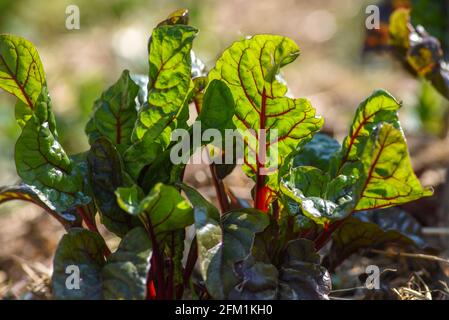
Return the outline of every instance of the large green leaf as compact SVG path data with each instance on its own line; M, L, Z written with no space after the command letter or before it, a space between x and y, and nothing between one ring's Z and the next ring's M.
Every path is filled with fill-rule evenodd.
M17 171L23 182L38 189L48 200L52 202L55 210L61 212L66 210L74 206L85 204L91 199L82 193L83 187L83 171L81 167L71 161L58 141L56 130L54 123L54 116L51 110L51 102L46 87L43 87L42 92L35 104L34 113L24 126L15 146L15 159Z
M134 219L128 213L120 208L116 201L115 192L117 188L130 185L123 170L123 165L119 154L112 142L103 136L91 144L91 148L87 156L89 167L90 182L92 189L95 202L100 214L102 222L109 230L122 237L138 223L138 219Z
M81 222L78 215L71 211L59 212L55 211L53 203L43 194L39 190L34 187L24 184L13 186L0 187L0 204L10 201L17 200L30 202L35 204L42 208L50 214L60 222L66 229L70 229L71 227L80 226Z
M180 186L194 206L195 227L198 246L198 251L200 267L200 273L205 281L208 292L216 299L223 299L227 298L229 291L236 285L237 281L234 271L234 265L237 261L242 260L249 254L256 233L260 232L268 226L268 215L253 209L246 209L228 212L221 217L217 209L200 195L196 190L185 185Z
M394 208L360 212L354 214L345 221L332 235L332 246L325 260L327 266L332 270L351 255L363 249L380 247L391 244L406 246L412 246L423 249L427 246L426 242L421 238L421 227L418 222L404 211Z
M289 242L283 254L283 258L278 268L268 261L261 260L252 254L239 264L238 272L239 282L230 293L229 299L248 300L327 300L331 289L331 283L330 276L326 269L320 265L320 257L315 251L313 242L305 239L299 239Z
M131 136L137 116L136 98L139 91L139 87L131 78L128 70L125 70L117 82L104 92L101 96L95 103L92 117L86 127L86 131L92 144L100 135L106 137L116 145L129 145L131 142Z
M122 209L126 211L131 215L139 217L143 223L145 227L156 235L185 228L193 223L193 218L192 209L186 200L184 200L177 189L172 186L165 185L161 183L157 183L147 196L142 199L142 194L138 187L134 186L127 188L118 188L116 192L117 200Z
M33 109L39 97L46 82L45 75L41 61L37 51L31 42L22 38L15 36L2 34L0 37L0 88L14 95L25 104L28 108Z
M97 234L81 228L75 228L70 230L68 234L64 235L55 254L54 265L54 272L52 278L53 295L58 299L144 299L146 295L146 279L150 264L152 249L151 241L143 228L136 228L132 230L124 237L117 250L106 260L104 256L105 244L102 238ZM67 271L69 266L78 268L80 280L79 288L69 288L66 284L70 275Z
M209 74L209 80L222 79L229 87L236 103L236 110L234 120L237 127L242 131L253 130L251 134L244 136L247 148L245 155L246 168L251 175L259 174L264 170L273 170L280 166L288 155L300 145L312 137L313 133L320 129L323 122L321 118L315 116L315 110L306 99L293 99L286 96L287 88L283 81L279 80L280 68L294 61L299 54L299 49L293 41L285 37L270 35L257 35L251 38L236 42L224 52L217 62L215 67Z
M392 125L387 123L381 123L366 143L365 149L361 157L361 162L363 167L360 179L357 184L358 200L355 210L359 211L363 210L388 207L398 205L418 199L422 197L429 196L434 192L429 188L423 188L420 182L413 171L405 139L402 130L396 128Z

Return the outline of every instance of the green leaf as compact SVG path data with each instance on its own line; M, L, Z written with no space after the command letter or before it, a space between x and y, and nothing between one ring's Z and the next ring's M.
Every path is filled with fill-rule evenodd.
M326 173L316 168L308 166L292 168L289 174L282 178L281 191L290 199L294 200L300 207L303 214L314 221L319 224L324 224L331 221L340 220L349 215L354 209L356 202L353 193L354 179L350 176L340 175L333 179Z
M81 228L75 228L70 230L68 234L64 235L56 251L54 262L54 272L52 278L53 295L58 299L90 299L144 299L146 295L146 281L152 250L151 241L143 228L136 228L132 230L124 237L117 250L106 261L104 257L105 244L100 235ZM67 284L72 284L70 277L72 271L67 267L78 267L80 280L79 287L70 289Z
M122 240L116 252L110 255L106 264L102 270L103 294L105 299L111 299L142 300L146 298L146 288L147 276L150 266L150 261L152 253L152 244L148 235L143 228L138 227L130 231Z
M188 202L184 200L177 189L172 186L165 185L158 182L146 197L140 200L136 186L128 188L118 188L116 192L117 200L122 209L126 211L130 214L140 218L147 230L153 230L156 235L185 228L193 223L193 217L192 210Z
M349 134L344 140L340 154L340 161L337 173L352 174L355 167L359 165L358 161L360 161L362 154L365 150L365 146L375 128L382 122L386 122L391 124L397 128L400 128L397 111L401 106L399 102L387 92L383 90L377 90L358 106Z
M235 126L232 120L235 113L235 103L231 91L224 81L216 80L212 80L209 84L205 92L201 110L196 121L201 121L201 127L203 131L210 129L216 129L221 131L223 137L225 129L234 129Z
M53 294L56 299L81 299L98 300L103 298L102 287L101 270L105 264L104 253L106 246L100 235L81 228L74 228L69 231L69 233L64 235L59 244L55 254L53 269L52 282ZM67 284L76 284L69 278L71 274L76 276L75 272L69 268L70 266L78 268L80 277L79 288L67 286Z
M124 70L118 81L102 94L100 98L95 102L93 115L86 128L86 132L89 137L91 145L100 136L106 137L116 145L123 145L128 146L131 142L131 136L137 116L136 98L139 91L139 87L131 78L128 70Z
M326 172L330 170L332 162L336 154L341 148L340 144L334 139L325 134L317 133L313 137L310 141L299 150L298 154L294 156L293 163L293 167L308 166L313 166Z
M434 192L429 188L423 188L420 182L413 171L404 135L402 131L387 123L381 123L367 142L364 152L361 156L362 170L363 174L356 186L359 200L355 209L357 211L394 206L406 203L427 196L431 196Z
M268 226L269 220L267 215L259 211L252 209L247 209L228 212L221 217L217 209L200 195L196 190L185 185L181 185L182 190L184 191L194 207L195 226L198 246L198 251L200 267L200 273L205 281L208 292L216 299L225 299L232 288L237 283L237 279L234 273L234 264L238 261L244 259L249 253L256 233L260 232Z
M240 263L238 270L239 282L230 293L229 298L239 300L328 300L328 295L331 289L331 281L330 276L326 269L320 265L320 257L315 251L313 242L305 239L298 239L288 243L283 255L279 268L267 261L260 260L253 255L248 256L245 260Z
M332 246L330 251L325 260L327 266L333 270L343 261L353 254L363 249L370 248L376 248L391 244L416 247L423 250L427 245L421 237L421 227L418 222L404 211L394 208L389 209L359 212L354 214L345 221L332 235Z
M46 82L45 75L41 61L37 51L31 42L22 38L15 36L2 34L0 37L0 88L14 95L31 109L34 109L36 103Z
M81 226L81 222L79 218L76 214L69 210L64 212L59 212L55 211L54 204L43 194L39 190L34 187L23 184L12 186L0 187L0 204L10 201L17 200L30 202L35 204L42 208L51 215L55 218L67 229L77 226Z
M43 87L42 93L35 104L34 114L26 123L18 140L15 147L15 159L17 171L19 175L25 183L38 189L45 198L52 202L55 210L60 212L65 211L74 206L87 204L91 199L82 193L83 187L83 177L82 168L73 164L58 141L54 120L54 116L51 110L51 102L45 87Z
M107 138L103 137L93 142L87 157L89 166L89 170L90 182L92 189L95 203L99 211L102 222L110 231L121 237L137 225L139 221L131 216L125 211L121 209L116 200L115 194L116 188L127 186L127 180L123 169L123 165L119 154L112 142L110 142Z
M299 49L293 41L284 37L272 35L257 35L252 38L236 42L224 52L217 62L215 67L209 74L209 80L221 79L228 85L236 103L236 110L234 121L237 128L244 131L253 130L254 137L244 137L247 147L254 152L245 152L246 167L251 176L262 169L275 169L282 164L288 155L300 145L312 137L313 133L320 129L323 122L321 118L315 116L315 111L309 102L305 99L291 99L286 96L287 88L284 82L279 80L280 68L294 61L299 54ZM260 158L257 162L255 153L260 156L266 155L265 159ZM277 133L277 139L273 141L274 137L273 133ZM262 129L267 130L260 135Z
M142 139L146 132L154 126L157 120L164 118L168 118L165 122L171 122L175 120L181 108L187 104L189 93L193 85L190 75L191 71L191 60L190 53L193 41L198 31L192 27L183 25L166 25L154 29L149 44L149 62L148 105L139 112L138 119L134 132L134 141Z

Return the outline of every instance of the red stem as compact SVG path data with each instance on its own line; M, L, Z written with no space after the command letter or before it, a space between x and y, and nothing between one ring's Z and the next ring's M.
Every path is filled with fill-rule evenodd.
M327 244L331 237L332 233L346 221L345 219L334 222L333 224L332 224L324 228L321 232L315 239L314 241L316 250L318 251Z
M266 142L265 132L266 112L266 102L267 98L265 89L264 87L262 94L262 100L260 114L260 121L259 144L259 148L258 153L256 156L257 161L256 184L255 207L260 210L264 212L268 212L269 206L268 200L270 196L270 192L265 182L265 175L261 175L261 170L265 167L266 149L260 150L261 139L264 139L264 147ZM263 154L260 154L262 150Z
M164 265L163 256L158 246L152 224L150 219L148 219L148 229L153 246L152 267L150 271L153 271L154 275L153 278L157 278L157 287L156 298L157 300L164 299L165 297Z

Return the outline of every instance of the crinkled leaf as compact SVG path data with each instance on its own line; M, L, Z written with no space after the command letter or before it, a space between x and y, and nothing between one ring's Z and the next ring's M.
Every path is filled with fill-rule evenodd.
M249 253L256 233L260 232L267 227L269 222L267 215L259 211L252 209L247 209L228 212L221 217L217 209L200 195L196 190L185 185L180 186L194 206L195 225L198 247L200 267L200 273L205 281L208 292L216 299L223 299L227 297L229 292L237 282L237 279L234 272L234 264L238 261L244 259Z
M116 252L110 255L106 264L102 270L103 294L105 299L111 299L142 300L146 298L146 288L147 276L150 266L150 260L152 253L152 244L148 235L143 228L138 227L130 231L122 240Z
M42 208L49 213L59 221L66 229L70 229L71 227L80 226L81 222L78 215L70 210L62 212L56 212L53 203L46 198L47 197L34 187L23 184L12 186L0 187L0 204L9 201L18 200L31 202L37 205Z
M71 161L58 141L56 130L54 126L54 116L51 110L51 102L45 86L35 105L34 113L24 126L15 146L15 159L17 171L19 175L25 183L38 189L47 199L53 203L56 211L64 211L74 206L88 203L91 199L82 193L83 187L83 180L82 169Z
M326 269L320 265L320 256L316 253L313 242L305 239L299 239L289 242L283 254L283 259L279 268L267 261L259 260L252 254L239 264L237 271L239 278L239 284L234 287L229 296L230 299L247 300L327 300L331 289L331 281L330 276Z
M330 221L339 220L345 217L351 213L356 203L353 193L354 180L350 177L344 175L340 175L333 179L326 173L317 168L308 166L293 168L282 180L281 187L281 191L290 199L299 204L301 210L304 215L319 224L324 224Z
M429 188L423 188L420 182L413 171L404 135L402 131L387 123L382 123L372 135L366 144L365 150L361 156L362 170L363 174L357 185L357 189L359 200L355 209L358 211L377 208L383 208L403 204L423 197L432 195L433 191Z
M37 51L32 43L25 39L16 36L4 34L0 36L0 88L14 95L25 104L28 108L33 109L39 97L46 82L45 75L41 61Z
M117 82L104 92L99 99L95 102L93 116L86 128L86 132L89 138L91 144L101 136L106 137L116 145L129 145L131 142L131 136L137 116L136 98L139 91L139 87L131 78L128 70L125 70Z
M64 235L60 242L56 251L53 266L52 284L53 294L56 299L81 299L98 300L103 298L101 271L106 262L104 256L105 244L100 235L81 228L75 228L70 230L68 234ZM68 278L72 275L77 277L72 268L79 268L80 283L78 289L69 285L75 285L75 281Z
M119 154L112 142L110 142L107 138L103 137L93 142L87 157L89 166L89 170L90 182L92 189L95 202L100 214L102 222L110 231L122 237L138 223L138 219L134 219L127 212L121 209L116 200L115 193L116 189L127 185L127 180L123 169L123 165Z
M245 158L246 166L250 173L254 174L263 169L274 170L281 165L285 158L302 143L306 142L322 125L322 119L315 116L315 110L306 99L293 99L286 97L287 87L279 78L280 68L294 61L299 54L299 49L293 41L284 37L272 35L257 35L252 38L236 42L224 52L217 62L215 67L209 74L209 80L222 79L229 87L236 103L236 111L234 119L236 126L243 131L252 130L252 134L244 136L246 144L251 152L245 152ZM261 130L265 129L265 136ZM277 137L273 134L277 131ZM259 143L259 139L264 143ZM262 133L259 137L258 133Z
M153 229L156 234L183 229L193 223L193 216L192 209L186 200L184 200L177 189L172 186L165 185L158 182L146 197L140 199L136 186L128 188L119 188L116 192L117 200L120 206L131 215L138 216L144 224L147 229Z
M348 257L362 249L379 247L390 244L409 246L414 246L422 249L426 247L426 243L421 237L421 227L418 222L404 211L394 208L389 209L359 212L354 214L345 221L332 235L332 246L329 254L326 258L326 264L332 270Z

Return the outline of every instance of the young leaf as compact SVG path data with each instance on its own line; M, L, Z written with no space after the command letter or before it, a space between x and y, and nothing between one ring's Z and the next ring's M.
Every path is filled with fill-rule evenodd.
M238 261L244 259L249 253L256 233L260 232L267 227L269 222L267 216L261 212L251 209L246 209L228 212L221 217L217 209L200 195L196 190L185 185L181 185L182 190L184 191L194 207L195 224L198 247L198 252L200 264L200 272L205 282L209 293L216 299L224 299L228 297L229 292L237 282L234 272L234 264Z
M340 220L349 215L353 210L356 203L353 193L354 179L350 176L340 175L333 179L326 173L314 167L306 166L292 169L289 174L282 178L281 189L282 193L292 200L299 204L304 215L319 224L324 224L331 221Z
M56 211L62 212L74 206L86 204L91 200L81 192L83 189L83 178L81 168L73 163L69 158L58 141L54 121L54 117L51 111L51 102L45 87L43 87L42 92L35 104L34 114L26 123L22 130L21 134L17 141L15 149L15 158L17 171L19 175L25 183L38 189L48 199L53 203Z
M140 199L138 188L136 185L129 188L118 188L116 192L117 200L122 209L126 211L130 214L139 217L143 223L145 227L156 235L185 228L193 223L193 217L192 210L188 203L181 196L178 190L174 187L158 183L154 187L145 198Z
M113 143L106 138L102 137L93 143L87 157L88 161L89 169L90 182L92 189L95 202L100 214L102 222L110 231L122 237L135 226L138 224L138 220L129 215L126 211L122 210L117 203L115 195L115 189L125 186L127 182L120 156Z
M247 168L252 175L259 175L263 169L272 169L265 162L274 157L274 165L281 165L287 156L300 145L312 137L313 133L319 130L322 125L322 119L315 116L315 111L309 102L305 99L293 99L286 97L287 87L278 77L280 68L294 61L299 54L299 49L293 41L284 37L272 35L257 35L252 38L236 42L224 52L217 62L215 67L209 74L209 80L222 79L229 87L236 103L236 110L234 121L237 127L242 130L253 130L254 139L246 139L247 147L255 153L245 152ZM271 141L270 136L277 129L277 137L276 141ZM265 146L260 145L259 137L264 140ZM278 152L274 152L272 147L277 144Z
M405 212L394 208L389 209L359 212L354 214L345 221L332 235L333 240L331 250L325 260L328 267L333 270L343 261L353 254L362 249L369 248L374 248L390 244L409 246L414 246L421 249L426 248L426 243L421 237L421 227L416 220Z
M130 231L122 240L116 252L110 255L106 264L102 270L103 291L104 299L108 299L142 300L146 298L146 288L147 276L150 266L150 261L152 253L152 244L148 235L143 228L138 227Z
M15 36L2 34L0 37L0 88L14 95L31 109L34 109L36 103L46 82L45 75L41 61L37 51L31 42L22 38Z
M356 187L357 189L359 200L355 209L357 211L379 208L383 208L403 204L423 197L432 195L433 191L429 188L423 188L413 171L404 135L401 130L388 123L381 123L366 143L364 152L361 156L362 170L363 174Z
M106 137L117 146L122 145L128 146L131 142L131 136L137 116L136 98L140 89L131 78L128 70L125 70L118 81L102 94L100 98L95 102L93 115L86 127L86 132L89 137L91 145L100 136Z

